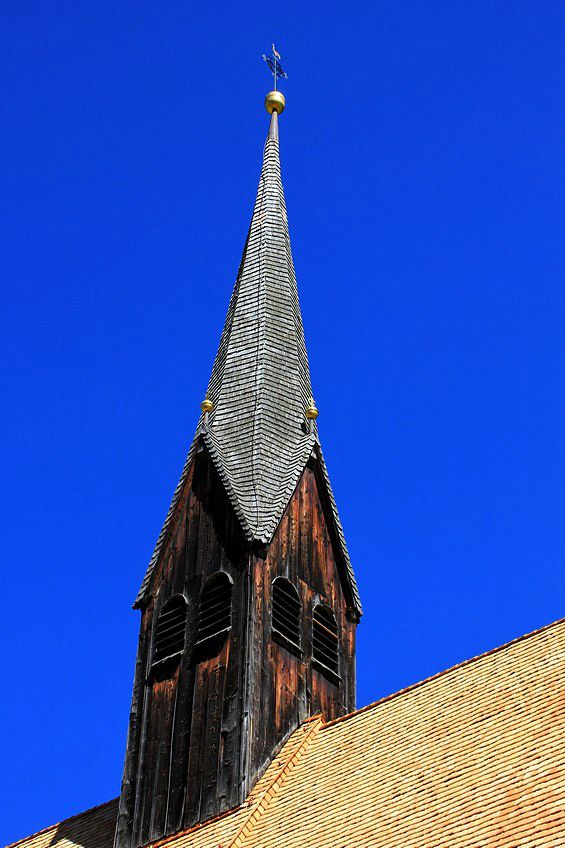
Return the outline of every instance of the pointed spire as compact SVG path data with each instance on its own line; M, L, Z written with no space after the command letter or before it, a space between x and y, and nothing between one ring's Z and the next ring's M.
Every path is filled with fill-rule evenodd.
M136 603L140 604L146 591L199 440L205 444L223 483L248 540L269 543L306 465L313 453L318 460L332 513L337 544L341 548L354 611L360 615L361 605L317 434L316 418L318 413L314 403L289 233L279 154L278 118L285 106L284 96L277 90L266 96L265 105L271 116L256 199L241 261L194 441Z
M214 404L208 424L218 458L229 481L244 519L244 529L249 538L269 541L311 452L315 437L306 422L306 412L312 392L288 228L287 214L280 170L278 128L278 108L273 107L253 214L219 349L206 396Z

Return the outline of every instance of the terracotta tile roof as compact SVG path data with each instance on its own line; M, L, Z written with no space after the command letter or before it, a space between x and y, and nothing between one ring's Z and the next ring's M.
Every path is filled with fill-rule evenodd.
M14 843L9 848L52 848L96 848L112 848L118 805L118 799L116 798L42 830L33 835Z
M323 728L289 781L254 828L253 836L241 848L255 848L368 848L428 848L516 848L554 848L565 845L565 773L563 769L565 728L565 620L460 666Z
M256 786L245 805L217 819L156 844L172 848L385 848L558 848L565 845L565 619L327 724L315 718L294 733ZM56 827L18 843L21 848L42 848L53 845L111 848L112 840L102 827L93 839L92 824L85 820L102 814L91 811L58 826L66 826L66 841L44 837L57 832ZM115 802L97 809L115 816Z

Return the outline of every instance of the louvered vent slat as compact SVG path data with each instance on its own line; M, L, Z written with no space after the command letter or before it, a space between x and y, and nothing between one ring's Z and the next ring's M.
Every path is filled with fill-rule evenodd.
M295 615L299 614L300 610L300 605L299 601L295 600L294 598L286 597L282 591L277 587L277 603L287 614L291 615Z
M272 630L281 635L297 649L300 650L300 627L301 605L297 590L290 582L283 578L276 578L273 583L272 592Z
M185 643L185 637L187 606L185 598L181 595L176 595L168 600L160 614L155 630L153 656L153 665L178 655L183 651Z
M213 617L217 615L221 615L224 610L225 612L225 593L220 599L213 604L207 604L206 609L201 609L201 613L200 620L204 620L204 618L208 618Z
M200 628L198 642L216 635L229 628L230 621L228 617L219 620L215 620Z
M184 639L185 624L184 620L180 620L175 626L174 628L170 628L163 632L159 631L159 643L164 641Z
M170 618L169 621L165 622L163 627L161 621L159 621L159 633L164 635L179 629L183 630L185 622L183 617L179 617L171 622Z
M313 661L323 673L335 682L339 679L338 672L339 660L338 630L334 615L330 608L320 603L313 611L313 634L312 653Z
M197 637L196 642L197 646L210 643L227 633L231 627L232 584L227 574L219 572L208 579L201 592L200 599Z
M159 620L165 622L169 620L169 619L173 619L178 615L178 611L176 606L174 603L170 608L169 605L170 601L165 607L163 611L161 612ZM171 601L174 599L170 599Z

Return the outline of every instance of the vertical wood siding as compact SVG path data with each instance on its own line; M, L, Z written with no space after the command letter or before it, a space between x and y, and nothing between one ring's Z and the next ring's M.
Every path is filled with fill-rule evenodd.
M315 468L306 468L268 550L253 550L247 545L223 487L205 452L197 455L178 504L170 533L153 576L151 599L142 616L122 790L115 841L116 848L135 848L215 815L242 802L283 741L306 717L321 711L328 720L354 708L355 689L354 624L346 618L347 605L319 491ZM216 655L199 660L194 655L200 589L204 580L220 569L233 579L232 630ZM155 621L168 597L183 592L188 602L186 647L177 666L165 674L151 671L151 644ZM276 576L284 576L296 586L302 603L301 636L302 655L298 657L270 637L271 586ZM341 683L336 686L311 667L312 606L320 600L331 605L339 625Z
M274 753L287 736L308 717L321 712L327 721L355 708L355 624L347 619L347 605L319 493L315 470L307 466L265 556L253 557L252 634L250 659L250 713L252 720L250 731L250 764L246 777L249 790L271 760ZM302 605L301 634L302 655L298 656L271 638L271 589L273 580L280 576L287 578L298 590ZM337 686L312 667L312 612L314 604L320 601L329 604L335 613L338 626L340 651L339 660L340 682Z

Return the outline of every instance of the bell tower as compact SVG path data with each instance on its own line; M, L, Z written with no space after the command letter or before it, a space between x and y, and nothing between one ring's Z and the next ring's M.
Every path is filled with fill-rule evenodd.
M285 106L284 95L274 90L265 101L270 120L257 195L241 261L196 433L134 607L142 612L115 848L137 848L241 804L287 737L307 718L320 712L328 721L355 708L355 630L361 614L360 600L320 444L291 249L279 157L279 117Z

